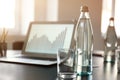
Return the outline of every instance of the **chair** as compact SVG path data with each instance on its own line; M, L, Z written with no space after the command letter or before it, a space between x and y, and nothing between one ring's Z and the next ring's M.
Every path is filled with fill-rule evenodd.
M24 41L14 41L12 45L12 49L15 50L22 50L24 43Z

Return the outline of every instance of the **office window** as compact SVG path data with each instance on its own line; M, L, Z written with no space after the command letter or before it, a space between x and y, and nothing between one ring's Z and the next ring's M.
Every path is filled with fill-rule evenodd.
M2 27L9 28L13 28L15 25L15 0L0 0L0 28L4 28Z
M115 3L115 24L117 36L120 38L120 3L119 5L120 1L120 0L116 0Z
M119 9L120 5L119 6L120 0L103 0L103 2L102 6L103 4L102 9L102 19L101 23L102 21L101 26L102 24L101 29L102 37L106 38L104 37L106 37L106 33L108 26L109 22L109 18L112 17L116 18L115 19L115 28L117 36L120 37L120 30L119 32L120 28L120 13Z
M34 0L0 0L0 33L2 32L2 28L4 27L8 30L8 34L11 35L24 35L27 33L25 33L28 27L29 23L29 22L34 20Z
M101 20L102 24L101 22L101 29L102 35L105 39L106 35L106 33L109 22L109 19L112 15L111 11L112 13L112 0L103 0L103 2L102 6L103 4L102 9L102 20L101 18L102 22Z
M29 23L32 21L36 21L34 20L41 21L39 20L46 21L44 20L49 21L57 21L58 19L58 0L44 0L46 1L41 0L0 0L0 28L5 27L6 27L7 30L8 28L8 34L11 35L26 35L27 29L28 31ZM2 31L2 29L0 29L0 34ZM45 3L41 4L42 1ZM35 4L37 3L38 5Z
M36 0L22 0L21 9L21 15L22 17L20 23L21 21L21 35L25 35L28 29L29 25L30 22L33 21L34 21L34 12L35 14L34 7L34 1Z

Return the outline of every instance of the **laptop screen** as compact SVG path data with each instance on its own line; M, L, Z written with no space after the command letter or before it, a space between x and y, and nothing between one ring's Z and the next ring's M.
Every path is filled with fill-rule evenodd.
M31 22L30 25L26 39L26 41L23 49L23 53L26 55L37 57L55 57L54 55L56 54L59 48L69 48L73 47L71 46L73 38L74 33L75 23L73 22Z

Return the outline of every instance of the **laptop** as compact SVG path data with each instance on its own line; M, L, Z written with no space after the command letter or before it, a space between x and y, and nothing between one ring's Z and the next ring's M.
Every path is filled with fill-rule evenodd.
M28 64L45 65L52 65L57 63L56 55L59 48L73 48L74 42L74 37L73 39L74 35L75 27L75 22L71 21L55 21L57 22L51 21L53 22L49 21L41 22L37 21L39 22L31 22L29 25L29 27L24 44L24 46L21 52L17 55L10 57L9 56L5 57L1 57L0 60L1 61L8 62L23 63ZM9 54L9 53L10 52L6 53Z

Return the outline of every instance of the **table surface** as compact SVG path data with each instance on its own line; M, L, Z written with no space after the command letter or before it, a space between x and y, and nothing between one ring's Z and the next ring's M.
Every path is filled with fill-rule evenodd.
M56 70L57 72L56 68L56 64L54 65L48 66L32 65L23 64L13 63L0 62L0 80L56 80L56 74L57 76L56 72L57 74ZM117 62L115 63L104 63L103 61L103 57L95 56L93 56L93 74L89 76L79 76L77 80L120 80L120 75L117 71Z

